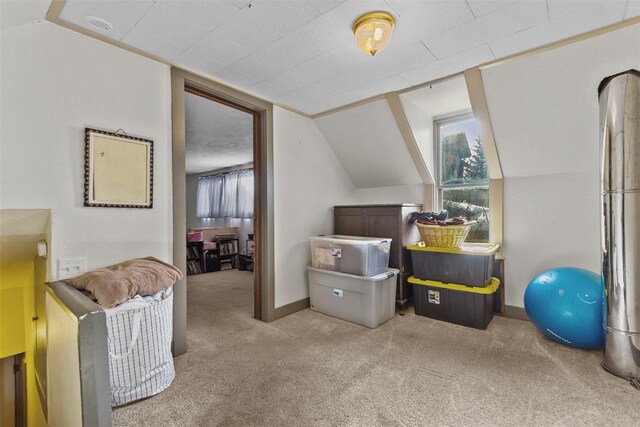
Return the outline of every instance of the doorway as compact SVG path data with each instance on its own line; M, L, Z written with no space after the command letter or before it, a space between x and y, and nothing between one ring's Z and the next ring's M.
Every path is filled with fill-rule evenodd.
M255 287L254 273L255 265L254 196L257 182L254 178L255 159L254 146L259 146L260 113L246 108L194 87L187 85L185 89L185 169L186 177L187 275L189 319L198 317L196 311L215 310L218 315L222 312L261 318L260 291L260 287Z
M272 105L243 93L179 69L172 69L173 156L174 242L174 264L187 273L195 271L188 264L193 261L200 266L201 273L188 275L174 286L174 356L186 352L187 304L188 283L190 278L215 285L216 277L221 281L224 275L227 279L234 272L249 274L253 270L252 285L249 290L253 295L252 307L247 307L248 315L267 322L275 318L273 279L273 230L272 171L272 142L271 129ZM229 140L244 130L248 119L250 155L246 158L246 145L238 151L244 151L245 157L237 156L233 159L232 142L216 151L214 143L211 147L212 156L190 152L192 145L187 139L193 137L192 123L186 115L193 105L205 105L221 114L217 121L233 123L237 119L244 124L227 130ZM231 203L226 199L222 206L214 206L208 201L197 202L198 183L202 182L201 191L210 186L209 197L220 198L214 188L222 189L226 185L237 189L243 180L246 189L246 176L253 174L253 215L249 215L240 199ZM208 128L207 119L197 118L201 127ZM200 251L193 252L188 246L197 246ZM212 212L204 212L207 206L212 208ZM201 243L184 243L188 240Z

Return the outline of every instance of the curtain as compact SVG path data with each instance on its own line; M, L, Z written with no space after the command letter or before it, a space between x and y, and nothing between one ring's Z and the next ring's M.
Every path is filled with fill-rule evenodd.
M223 217L235 218L237 210L238 190L238 173L231 173L224 176L223 190L220 205L221 203L220 214Z
M213 176L200 179L198 182L196 204L196 215L200 218L216 218L221 217L220 212L220 202L223 190L223 176Z
M201 178L198 183L196 206L196 215L200 218L232 218L253 219L254 178L252 169L247 171L233 172L222 175Z
M254 179L253 170L238 173L238 189L237 212L237 218L253 219L254 210Z

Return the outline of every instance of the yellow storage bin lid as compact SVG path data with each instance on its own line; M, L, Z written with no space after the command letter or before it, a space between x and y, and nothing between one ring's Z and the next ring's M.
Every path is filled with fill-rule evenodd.
M408 282L414 285L419 285L446 289L481 294L491 294L496 292L500 284L500 279L493 277L489 285L485 287L471 287L458 284L438 282L439 281L421 280L412 276L408 278Z
M459 247L434 247L426 246L423 241L418 243L406 246L408 250L430 252L445 253L465 255L492 256L496 254L500 246L499 244L491 243L464 243Z

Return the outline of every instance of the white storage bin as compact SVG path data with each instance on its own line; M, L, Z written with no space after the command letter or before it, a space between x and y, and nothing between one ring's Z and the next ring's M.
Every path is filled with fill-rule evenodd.
M311 249L312 267L321 269L362 276L373 276L384 272L388 269L391 239L333 235L311 237Z
M389 269L385 272L376 276L366 277L324 270L308 266L308 274L311 309L325 314L372 328L375 328L395 316L396 277L400 270L395 269Z

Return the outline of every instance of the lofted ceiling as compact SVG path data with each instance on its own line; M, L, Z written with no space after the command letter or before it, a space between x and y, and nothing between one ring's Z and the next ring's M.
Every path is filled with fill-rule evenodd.
M253 115L190 93L185 93L185 173L191 174L220 169L249 163L253 161Z
M366 188L397 186L423 183L394 118L388 103L384 98L318 118L314 121L333 150L356 188Z
M376 95L405 88L459 72L482 63L546 44L640 15L640 0L286 0L128 0L108 1L67 0L59 17L63 20L155 55L175 64L193 69L282 105L310 114L319 113ZM353 22L359 15L374 10L388 11L398 19L390 47L375 57L368 57L356 49L351 28ZM114 26L110 31L99 31L84 20L89 15L105 19Z

